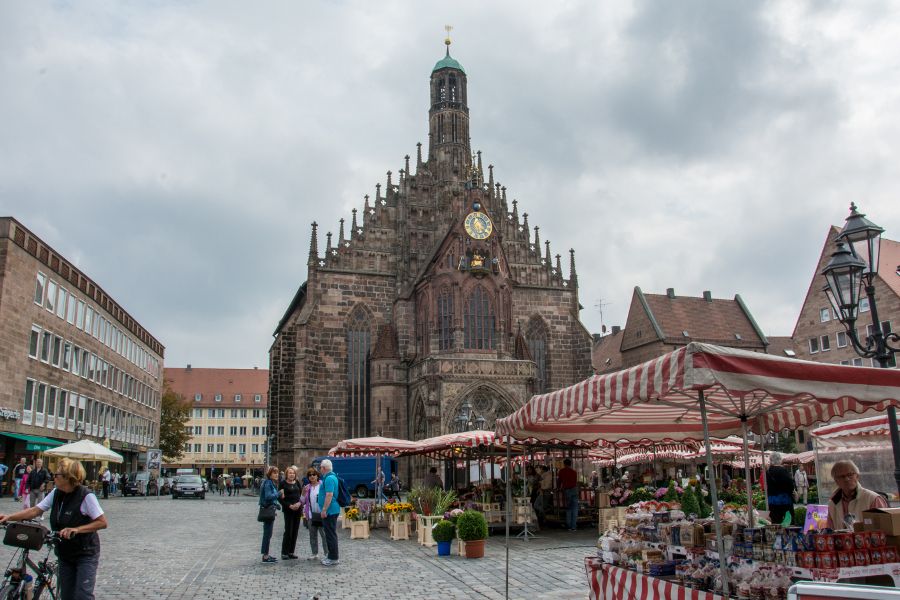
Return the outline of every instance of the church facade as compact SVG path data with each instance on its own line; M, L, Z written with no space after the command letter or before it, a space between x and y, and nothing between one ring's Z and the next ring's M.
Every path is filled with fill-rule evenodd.
M446 56L436 64L430 77L429 144L424 158L420 143L414 161L408 156L395 178L389 170L384 185L377 184L374 197L365 196L361 211L353 210L349 226L341 219L337 236L324 235L324 252L320 252L321 232L313 222L306 277L276 328L270 352L269 425L273 464L304 466L342 439L380 435L414 440L463 429L492 428L495 420L514 411L534 394L569 385L591 374L591 336L581 322L574 249L564 257L552 254L549 241L541 242L537 225L532 229L516 200L508 201L506 188L495 181L492 164L483 170L481 153L471 154L466 71L450 54L448 39Z

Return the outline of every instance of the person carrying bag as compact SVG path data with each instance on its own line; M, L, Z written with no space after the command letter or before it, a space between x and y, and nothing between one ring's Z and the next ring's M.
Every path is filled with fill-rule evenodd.
M278 562L276 558L269 555L269 547L273 531L274 523L278 506L278 500L279 496L276 485L279 477L279 471L277 467L270 466L266 472L266 479L261 488L259 498L259 511L257 520L263 524L263 532L261 548L262 560L263 563L273 563Z
M321 515L321 503L319 497L321 486L319 474L315 469L311 468L306 473L309 483L305 486L301 496L301 503L303 507L304 516L309 525L310 555L307 560L317 560L319 556L319 538L321 538L324 554L327 555L328 551L327 543Z

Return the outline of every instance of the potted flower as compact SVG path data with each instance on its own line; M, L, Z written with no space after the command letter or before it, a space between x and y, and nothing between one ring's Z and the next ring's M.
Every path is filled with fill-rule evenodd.
M432 537L437 542L438 556L446 556L450 555L451 543L456 534L456 529L452 522L448 520L441 520L436 523L432 529Z
M370 530L369 525L368 516L362 512L360 508L354 506L347 509L345 515L350 523L350 535L351 539L368 539Z
M483 513L473 510L467 510L457 518L457 526L459 538L465 543L465 554L467 558L480 558L484 556L484 544L488 534L487 522Z

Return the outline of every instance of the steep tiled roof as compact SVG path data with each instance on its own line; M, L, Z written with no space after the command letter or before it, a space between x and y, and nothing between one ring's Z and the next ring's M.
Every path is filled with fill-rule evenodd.
M165 367L165 378L173 390L182 395L194 406L232 408L266 408L268 400L268 385L269 371L265 369L228 369L206 368L175 368ZM253 402L255 394L262 394L262 399L260 403ZM195 401L195 394L201 394L203 399L199 402ZM234 398L237 393L242 396L239 404ZM220 402L214 401L217 394L223 396Z
M742 306L739 296L732 300L684 297L655 294L644 294L645 298L652 315L662 330L667 343L681 344L692 340L737 347L746 345L757 346L764 343L753 322Z
M397 333L392 323L380 326L377 339L371 358L374 359L384 359L399 358L399 353L397 337Z
M616 371L620 370L624 367L623 357L620 349L624 330L618 330L613 333L602 337L596 338L592 348L592 366L596 372L601 373Z
M895 241L882 238L880 249L878 276L900 297L900 242Z

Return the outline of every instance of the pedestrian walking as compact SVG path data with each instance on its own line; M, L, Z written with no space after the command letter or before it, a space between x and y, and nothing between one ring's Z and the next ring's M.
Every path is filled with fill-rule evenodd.
M28 508L31 506L30 499L30 495L28 485L28 481L33 470L33 466L28 464L20 484L19 491L19 495L23 503L23 508Z
M297 466L291 466L285 470L285 480L279 483L279 498L282 508L284 523L284 529L281 548L281 560L297 559L295 552L300 523L303 516L301 498L301 488L300 483L297 479Z
M0 482L4 479L6 475L9 470L9 468L6 464L0 463ZM0 496L2 496L2 488L0 488ZM10 486L11 488L12 483L12 481Z
M779 453L774 451L769 458L770 465L765 474L768 500L770 521L775 525L783 524L790 525L793 511L793 504L794 480L787 468L783 467L783 456Z
M332 462L325 458L320 464L323 480L319 502L322 508L320 514L322 518L327 542L327 556L320 562L326 566L332 566L339 563L339 553L337 533L337 518L340 513L340 509L337 499L339 484L337 476L333 472ZM320 497L324 491L324 499Z
M30 507L36 507L40 501L44 499L46 490L51 478L49 472L43 466L43 462L41 458L35 459L33 468L28 480L28 484Z
M401 483L398 474L395 472L391 474L391 479L388 485L391 496L398 502L400 501L400 495Z
M226 479L225 484L228 497L232 496L232 491L233 489L232 478L230 477Z
M794 495L794 500L799 502L802 497L802 503L807 505L808 497L809 484L807 475L802 465L799 465L794 475L795 488Z
M111 479L111 473L109 469L105 467L102 477L102 486L103 500L108 499L109 495Z
M61 458L53 476L56 487L36 505L10 515L0 515L0 522L29 520L50 511L50 527L61 538L55 549L58 560L58 581L61 600L93 600L97 569L99 564L100 546L98 531L108 526L107 520L95 494L83 484L86 474L84 468L79 461L67 458Z
M261 490L258 503L260 508L277 507L279 496L277 486L279 471L277 467L272 466L266 471L267 479L263 484ZM274 523L274 517L270 520L263 520L263 526L261 550L263 563L272 563L277 562L277 559L269 554L270 548L270 543L273 531Z
M562 490L566 503L566 527L571 531L576 532L579 507L578 488L578 480L576 471L572 467L572 460L568 458L563 461L564 467L560 469L557 476L559 488Z
M25 475L27 467L27 461L25 457L21 457L18 464L14 468L13 473L14 481L14 485L13 489L14 493L14 500L21 501L21 494L20 490L22 479Z
M319 493L321 489L321 484L319 480L319 474L314 468L309 468L306 473L309 483L304 486L301 497L301 502L305 519L309 529L310 553L308 560L319 560L319 551L318 542L321 537L323 549L323 554L328 555L328 547L321 512L321 505L319 501Z
M376 467L376 478L370 483L375 486L376 493L375 498L377 504L384 504L387 500L385 494L385 477L380 465Z

